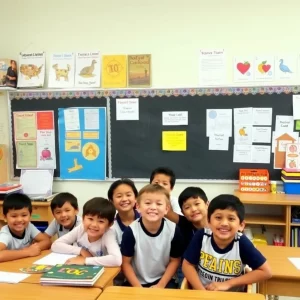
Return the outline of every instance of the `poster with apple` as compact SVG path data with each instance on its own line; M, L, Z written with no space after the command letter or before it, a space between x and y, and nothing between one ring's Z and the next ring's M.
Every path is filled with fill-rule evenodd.
M254 71L255 81L273 81L275 77L274 58L274 56L270 56L266 55L267 56L257 56L255 57L254 66Z
M234 81L237 82L250 82L254 81L254 69L253 71L254 63L254 57L248 56L250 57L236 57L235 56L233 65L234 75Z

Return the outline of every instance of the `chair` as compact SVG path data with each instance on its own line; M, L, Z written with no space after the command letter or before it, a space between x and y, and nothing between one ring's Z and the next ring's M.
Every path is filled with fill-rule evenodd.
M192 288L186 278L184 276L184 278L181 285L180 289L184 290L191 289L192 289ZM245 290L246 293L252 293L252 284L248 284ZM246 266L244 270L246 274L247 273L252 271L252 269L247 266Z

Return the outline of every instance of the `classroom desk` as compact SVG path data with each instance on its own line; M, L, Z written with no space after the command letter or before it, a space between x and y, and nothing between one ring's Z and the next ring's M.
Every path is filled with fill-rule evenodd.
M293 247L268 246L264 245L258 245L257 248L266 258L271 268L272 278L266 281L259 283L258 292L264 295L274 295L294 297L300 297L300 272L288 259L288 257L300 257L300 249Z
M0 283L1 296L0 297L1 300L34 300L64 300L68 299L75 300L96 300L102 292L102 290L97 288L81 287L65 287L47 286L35 285L33 289L32 284L24 283L14 284L10 284Z
M0 263L0 271L13 272L20 272L20 268L27 267L31 266L33 263L51 252L50 250L44 250L40 256L32 257L25 258L13 261L6 262ZM120 271L120 267L105 267L105 271L101 276L96 282L93 287L98 288L104 290L109 286L113 285L113 279L117 276ZM38 284L40 283L40 278L42 274L32 274L21 282L23 283Z
M169 289L161 289L143 288L121 287L109 287L103 291L98 300L154 300L152 299L161 300L159 299L168 300L180 299L185 300L216 300L214 299L223 300L264 300L264 296L259 294L238 293L226 292L200 291L191 290Z

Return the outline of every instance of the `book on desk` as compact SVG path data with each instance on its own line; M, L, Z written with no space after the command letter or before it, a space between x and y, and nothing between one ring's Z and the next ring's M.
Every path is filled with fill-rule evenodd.
M104 272L104 266L91 266L71 265L57 264L47 272L42 275L39 282L43 285L53 285L74 286L93 286L98 279Z

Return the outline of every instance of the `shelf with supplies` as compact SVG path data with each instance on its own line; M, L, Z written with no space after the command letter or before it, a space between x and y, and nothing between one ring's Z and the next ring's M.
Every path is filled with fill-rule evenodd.
M254 206L256 211L261 212L260 214L252 214L246 215L245 220L246 225L255 226L279 226L283 232L283 236L284 240L286 246L290 246L291 241L292 229L293 226L300 227L300 223L292 222L292 209L294 212L295 208L294 207L300 206L300 195L281 194L263 193L253 193L241 192L237 190L234 193L244 204ZM263 206L272 207L281 207L281 215L267 215L263 214L262 210Z

